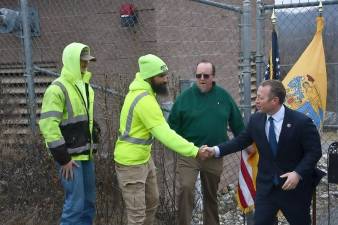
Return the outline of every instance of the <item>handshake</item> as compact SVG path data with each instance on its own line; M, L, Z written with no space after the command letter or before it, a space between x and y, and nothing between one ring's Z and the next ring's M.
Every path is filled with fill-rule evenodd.
M215 151L214 147L209 147L206 145L204 145L199 148L198 153L196 157L197 158L203 160L207 160L205 159L211 158L215 156Z

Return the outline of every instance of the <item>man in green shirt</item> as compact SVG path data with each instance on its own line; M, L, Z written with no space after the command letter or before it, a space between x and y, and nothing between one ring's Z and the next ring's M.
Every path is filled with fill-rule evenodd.
M173 129L180 135L197 146L207 145L214 146L227 140L227 130L228 124L236 137L244 127L240 112L235 102L227 91L215 84L215 67L211 62L205 61L201 61L196 68L196 81L194 85L182 93L176 100L169 116L169 125ZM178 198L178 225L187 225L191 224L195 184L199 171L200 173L203 197L203 225L219 225L217 198L217 194L218 186L223 167L222 159L210 159L203 161L196 159L179 156L177 163L179 185Z
M158 57L151 54L139 57L139 71L129 87L129 91L126 97L121 111L119 132L121 132L115 146L114 157L117 176L127 211L128 225L151 225L154 223L155 215L159 200L159 195L156 176L155 166L151 156L151 147L154 137L166 146L187 157L198 158L203 160L210 156L208 151L201 150L192 143L185 140L170 128L164 117L156 98L156 94L167 94L168 69L167 65ZM216 142L221 144L221 141Z

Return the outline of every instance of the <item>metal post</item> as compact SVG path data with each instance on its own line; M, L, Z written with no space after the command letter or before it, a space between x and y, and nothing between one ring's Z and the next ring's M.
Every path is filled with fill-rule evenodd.
M24 48L25 60L25 74L28 91L27 102L28 111L30 116L30 125L33 136L36 132L36 103L35 99L34 78L32 62L32 54L31 31L31 23L29 14L29 10L27 0L20 0L21 6L22 23L23 37Z
M241 17L241 50L243 58L242 66L241 77L243 81L243 89L244 99L242 107L243 107L244 117L246 123L247 123L251 114L251 63L250 59L251 49L251 22L250 24L251 18L251 7L250 0L243 0L243 13ZM247 225L254 225L254 217L252 212L245 215L245 220Z
M232 11L239 13L243 12L242 11L240 7L236 5L233 5L225 3L221 3L208 0L190 0L192 1L215 7L224 9Z
M335 109L336 117L335 121L335 125L338 126L338 106L337 108L338 102L338 78L336 75L335 77L336 92L335 107L336 105ZM332 70L334 71L338 71L338 65L337 63L335 66L337 69ZM338 129L337 128L336 133L338 133Z
M256 82L257 88L262 81L264 76L264 63L263 59L264 53L264 32L264 13L263 4L261 0L257 0L256 7L256 57L255 61L256 65Z
M250 0L244 0L243 3L242 29L243 47L243 60L242 75L244 87L244 102L243 106L244 112L244 118L246 123L247 123L251 114L251 67L250 63L251 43L252 38L251 35L251 4Z

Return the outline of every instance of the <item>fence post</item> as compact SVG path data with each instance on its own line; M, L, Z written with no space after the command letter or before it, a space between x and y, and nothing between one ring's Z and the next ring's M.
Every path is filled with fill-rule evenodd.
M244 116L245 122L247 123L251 114L251 63L250 59L251 51L251 39L252 41L251 32L251 4L250 0L243 0L243 13L241 19L242 19L241 26L241 30L242 30L241 34L242 38L241 43L241 49L243 52L243 62L242 73L241 71L244 87L244 102L243 106ZM248 213L250 214L245 215L247 224L252 225L254 222L252 213Z
M241 42L243 45L242 49L243 51L243 66L242 75L244 87L244 103L243 105L245 122L247 123L251 114L251 67L250 63L251 45L251 7L250 0L244 0L243 3L243 7L242 24L241 29L242 27L242 35L243 41Z
M263 79L264 69L264 63L263 59L264 53L264 42L265 38L264 31L264 10L262 4L263 4L261 0L257 0L256 5L256 61L255 59L256 65L256 82L257 88Z
M31 18L29 15L29 10L27 0L20 0L21 7L22 25L23 42L24 46L25 64L25 71L24 75L26 78L27 87L28 91L27 102L27 107L29 114L30 126L33 136L36 132L36 103L35 99L34 78L32 60L32 54L31 31Z

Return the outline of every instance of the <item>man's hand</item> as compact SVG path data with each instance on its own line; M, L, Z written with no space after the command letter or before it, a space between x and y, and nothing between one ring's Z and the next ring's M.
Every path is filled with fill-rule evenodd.
M73 160L70 161L66 164L62 166L61 167L61 175L67 180L73 180L74 174L73 169L74 165L75 167L79 167L79 165Z
M208 145L204 145L199 148L197 157L202 160L205 160L209 158L213 157L214 153L215 152L211 149L214 149L207 146Z
M216 151L215 153L215 148L213 147L206 147L205 150L209 152L209 157L215 157Z
M301 178L300 176L297 172L293 171L294 172L289 172L284 174L279 177L283 178L287 178L283 186L282 187L283 190L291 190L296 188Z

